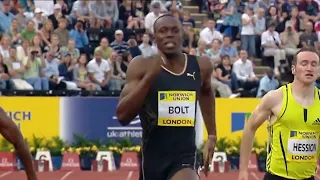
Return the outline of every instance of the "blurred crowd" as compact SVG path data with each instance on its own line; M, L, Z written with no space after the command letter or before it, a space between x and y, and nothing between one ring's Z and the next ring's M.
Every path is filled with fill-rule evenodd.
M248 96L261 97L269 91L278 88L281 84L279 79L281 75L289 72L293 56L301 47L313 46L319 50L320 22L320 0L250 0L246 1L232 0L198 0L194 2L199 5L200 13L209 15L207 20L200 23L192 18L192 13L183 8L183 0L36 0L1 0L0 25L1 38L0 53L0 90L8 89L25 90L88 90L121 91L126 79L126 70L132 58L139 55L147 57L157 53L157 47L152 38L154 21L163 13L170 13L181 20L184 31L183 51L191 55L206 56L214 63L215 70L212 76L212 87L222 97L231 97ZM261 59L262 65L270 67L265 69L265 75L261 77L256 76L254 70L257 61Z

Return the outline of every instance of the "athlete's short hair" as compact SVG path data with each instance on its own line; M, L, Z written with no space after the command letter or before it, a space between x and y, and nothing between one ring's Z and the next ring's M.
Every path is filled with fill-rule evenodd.
M165 17L171 17L175 18L172 14L166 13L161 15L157 18L156 19L153 24L153 32L155 32L156 28L155 29L157 21L162 18Z
M309 46L308 47L304 47L299 50L294 56L293 59L292 64L295 65L297 64L297 57L299 53L304 52L311 52L316 53L319 59L320 59L319 52L315 47Z

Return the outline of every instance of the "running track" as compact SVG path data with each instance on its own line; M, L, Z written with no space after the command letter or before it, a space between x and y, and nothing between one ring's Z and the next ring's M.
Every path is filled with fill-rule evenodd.
M38 173L39 180L104 180L108 179L115 180L138 180L139 173L135 171L128 171L106 172L101 172L79 171L71 171L67 172L59 171L53 172L46 172ZM211 173L207 179L202 173L201 180L236 180L238 173L236 172L231 172L227 173ZM15 172L8 171L10 172L0 172L0 180L27 180L25 175L23 171ZM263 180L263 173L259 172L256 173L252 172L249 176L249 180ZM317 175L315 179L320 180L320 175Z

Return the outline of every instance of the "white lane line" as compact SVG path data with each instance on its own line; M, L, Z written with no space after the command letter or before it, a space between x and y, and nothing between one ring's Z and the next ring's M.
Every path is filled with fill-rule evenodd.
M133 174L133 171L130 171L128 174L127 178L126 179L126 180L130 180Z
M260 180L256 173L252 172L251 173L251 174L254 178L256 180Z
M60 180L64 180L74 172L72 171L70 171L66 173Z
M0 175L0 179L1 178L8 175L12 173L12 171L8 171L10 172L6 172Z

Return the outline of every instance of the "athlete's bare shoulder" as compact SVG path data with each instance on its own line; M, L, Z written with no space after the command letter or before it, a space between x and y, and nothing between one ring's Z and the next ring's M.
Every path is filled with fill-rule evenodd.
M280 106L278 105L282 104L283 94L282 88L277 88L279 89L269 91L261 100L261 105L262 105L266 108L270 109L270 110L274 108L275 107Z
M144 57L139 55L139 56L134 57L130 62L128 66L127 73L127 82L128 80L130 81L132 77L140 79L144 76L147 70L147 69L151 63L152 57Z

